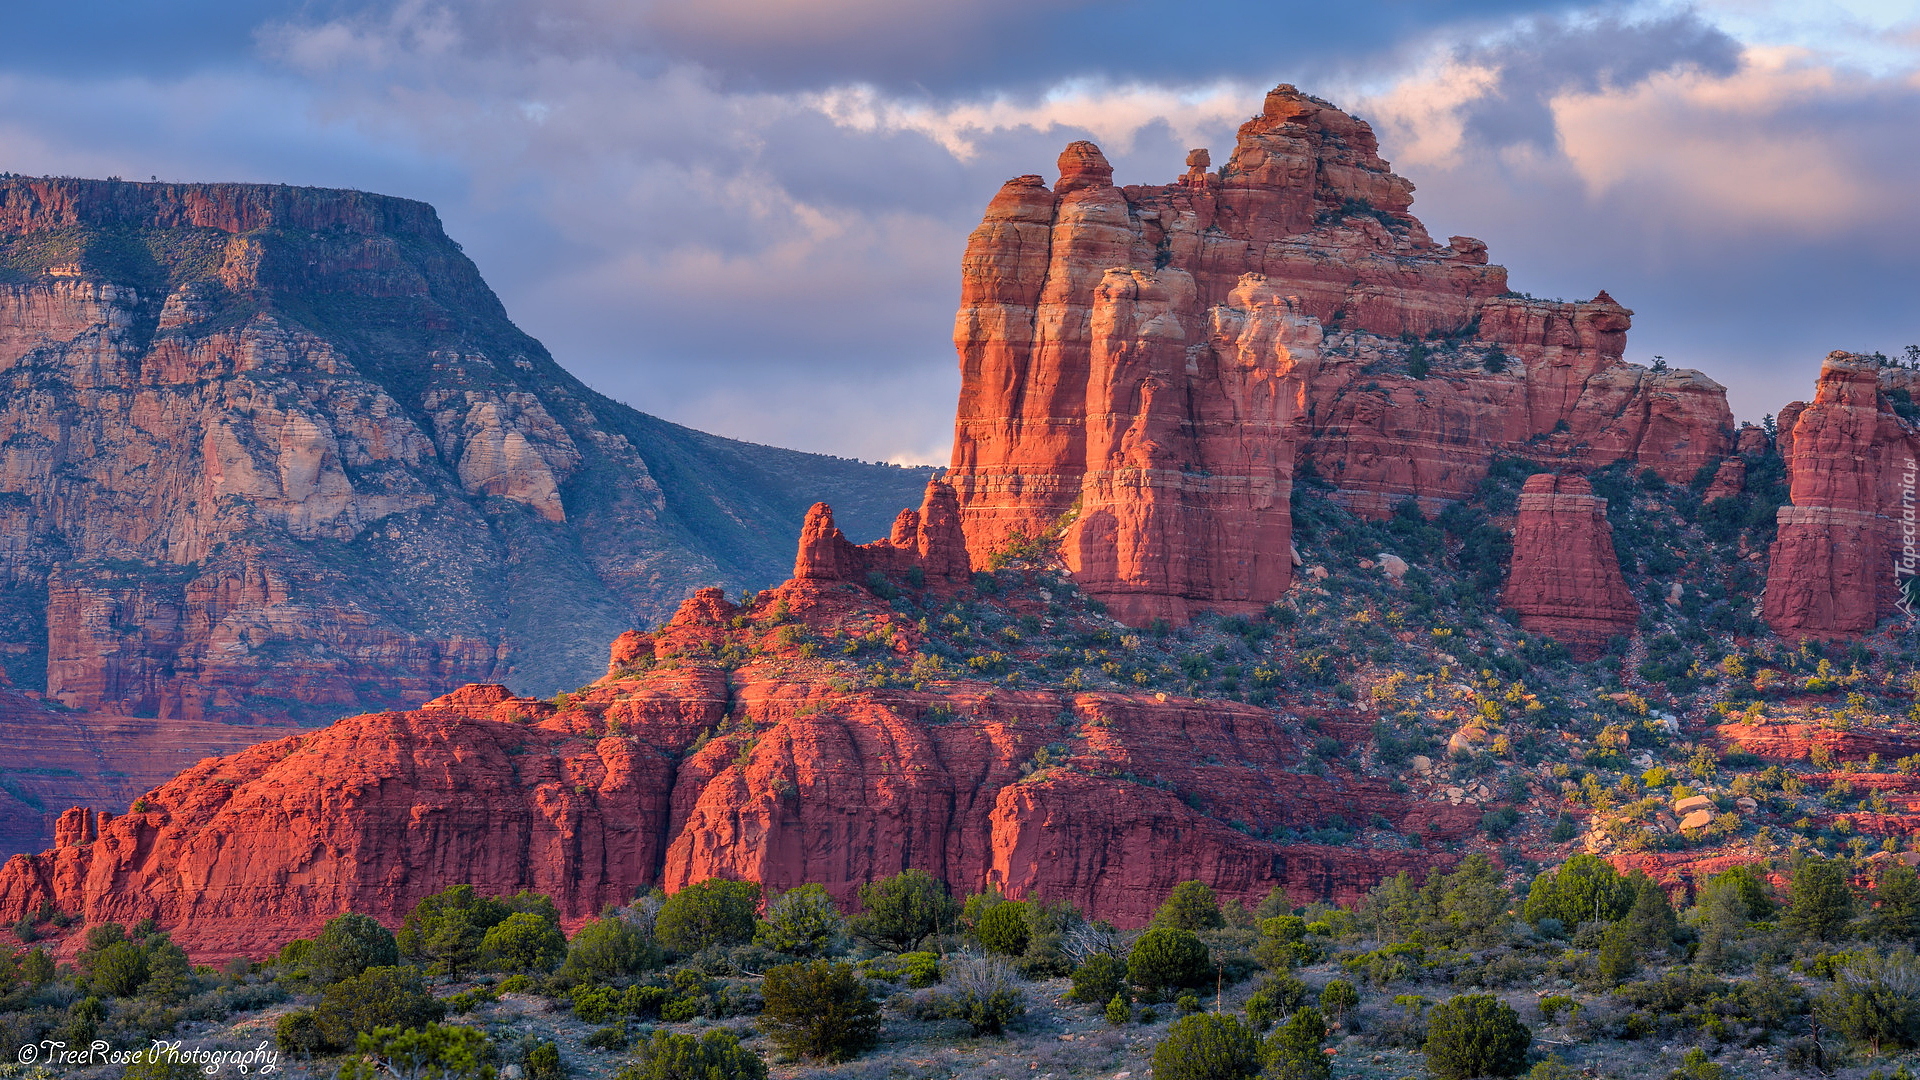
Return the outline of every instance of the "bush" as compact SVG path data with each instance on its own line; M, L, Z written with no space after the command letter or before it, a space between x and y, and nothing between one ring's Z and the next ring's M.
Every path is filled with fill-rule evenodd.
M1359 997L1357 991L1351 983L1341 979L1335 979L1328 982L1321 991L1319 1002L1322 1011L1336 1020L1343 1018L1359 1005Z
M766 971L761 987L766 1006L759 1022L760 1028L785 1053L814 1060L844 1061L875 1044L880 1026L880 1008L865 981L847 964L821 960L808 963L777 966Z
M1072 988L1070 995L1075 1001L1091 1004L1103 1002L1124 991L1127 971L1125 962L1110 953L1096 951L1071 972Z
M629 1035L624 1025L602 1027L589 1034L584 1041L585 1045L592 1049L616 1052L625 1050L629 1043Z
M668 948L683 954L695 953L711 946L730 946L750 942L755 936L757 911L761 895L759 884L714 878L686 887L668 897L658 913L655 928L656 938Z
M1197 1013L1177 1020L1153 1052L1152 1069L1155 1080L1249 1080L1261 1072L1262 1055L1259 1041L1255 1034L1236 1018L1217 1014Z
M909 869L899 874L864 885L858 890L862 913L853 920L852 929L855 935L881 948L894 952L913 952L926 938L954 925L958 912L945 884L923 870Z
M1210 956L1206 946L1191 931L1166 927L1150 929L1137 939L1129 955L1127 970L1129 981L1151 999L1156 999L1170 989L1205 986L1211 974Z
M148 960L146 952L141 946L129 941L118 941L107 945L96 953L88 966L87 984L93 993L105 997L121 997L134 995L148 980Z
M1568 927L1591 921L1611 922L1625 917L1637 896L1632 884L1603 859L1584 853L1573 856L1558 867L1543 873L1534 879L1522 908L1522 916L1535 925L1551 917Z
M315 1021L327 1049L344 1049L353 1045L357 1036L386 1026L406 1030L442 1020L444 1007L427 992L421 973L414 967L388 966L371 968L357 976L327 986L315 1010Z
M1321 1049L1327 1033L1325 1021L1318 1009L1306 1008L1297 1011L1266 1040L1265 1053L1267 1075L1274 1080L1328 1080L1332 1066Z
M346 1064L340 1071L340 1080L373 1080L382 1075L409 1077L430 1077L442 1080L492 1078L493 1070L489 1062L491 1047L484 1033L469 1027L436 1024L410 1029L384 1027L358 1036L354 1047L359 1058Z
M603 982L635 975L658 968L664 960L659 949L634 923L617 915L592 921L581 927L569 944L566 959L560 970L560 977L576 981Z
M1124 1025L1131 1017L1131 1008L1122 993L1116 992L1105 1007L1104 1014L1106 1021L1111 1025L1116 1027Z
M697 1038L692 1035L656 1030L650 1039L636 1049L634 1062L616 1074L615 1080L767 1080L767 1068L759 1056L741 1046L737 1037L726 1031L712 1030Z
M314 1009L297 1009L282 1015L276 1023L275 1036L276 1045L284 1052L305 1058L323 1052L329 1048L328 1041L320 1029Z
M845 949L848 925L825 888L817 884L804 884L788 891L768 905L765 916L756 926L753 943L774 951L807 958L834 956Z
M1784 926L1805 940L1835 940L1852 917L1852 899L1846 866L1839 861L1808 857L1800 859L1793 865L1789 882L1788 907L1781 920Z
M531 1048L525 1056L525 1075L528 1080L565 1080L567 1070L562 1061L557 1044L551 1041L543 1041Z
M316 983L329 984L360 975L369 968L397 966L401 960L394 935L370 916L348 912L330 919L313 942L304 962Z
M1425 1052L1431 1072L1442 1080L1468 1080L1475 1077L1517 1075L1524 1067L1533 1036L1512 1008L1488 993L1457 996L1430 1009Z
M469 970L479 961L485 933L508 916L512 910L501 901L479 897L471 885L457 885L424 898L408 914L395 940L402 957L431 961L431 970L457 977L463 971Z
M990 907L979 919L973 931L974 936L988 952L1003 956L1020 956L1026 952L1031 938L1029 906L1020 902L1003 902Z
M558 925L535 914L522 912L511 915L487 931L482 940L482 957L493 969L514 972L552 971L567 955L567 940Z
M1221 928L1224 924L1224 918L1218 901L1212 889L1204 883L1195 880L1183 882L1175 886L1154 916L1151 926L1193 931Z
M1001 1035L1008 1024L1017 1020L1026 1013L1026 994L1009 966L999 960L963 957L948 964L942 988L935 992L935 1010L938 1015L967 1022L973 1036Z

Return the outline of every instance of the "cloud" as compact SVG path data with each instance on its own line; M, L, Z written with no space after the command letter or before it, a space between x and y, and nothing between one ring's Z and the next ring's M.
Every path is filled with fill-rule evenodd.
M1920 63L1871 72L1819 49L1742 45L1720 8L1678 9L1521 2L1286 6L1233 2L1178 9L1123 0L979 0L662 3L597 0L272 2L244 45L206 49L189 65L52 71L0 59L0 169L349 185L431 200L520 322L588 383L637 407L722 434L867 458L944 460L956 386L950 331L964 239L1005 177L1050 170L1062 145L1080 137L1102 142L1124 184L1172 180L1190 146L1223 151L1268 87L1284 78L1344 104L1377 125L1386 155L1420 186L1416 208L1436 234L1481 235L1521 289L1586 297L1604 285L1638 311L1631 350L1709 369L1751 417L1807 392L1818 357L1833 347L1893 349L1920 338L1910 291L1920 274L1920 225L1899 181L1920 166L1913 128ZM234 9L229 0L182 0L179 26L150 25L154 48Z

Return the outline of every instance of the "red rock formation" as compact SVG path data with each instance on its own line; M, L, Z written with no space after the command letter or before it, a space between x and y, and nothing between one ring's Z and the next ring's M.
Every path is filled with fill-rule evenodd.
M1119 188L1097 146L1076 142L1062 154L1052 190L1036 175L1010 180L992 201L962 260L962 298L955 334L963 378L951 472L975 564L1016 537L1058 536L1079 581L1130 621L1263 603L1287 587L1285 498L1296 447L1349 505L1376 513L1411 495L1432 504L1470 494L1495 455L1516 454L1602 465L1627 457L1679 482L1731 450L1732 424L1721 387L1694 371L1653 372L1620 361L1630 313L1603 293L1587 304L1505 298L1505 270L1487 263L1484 243L1457 236L1441 247L1408 212L1413 185L1390 172L1367 125L1285 85L1241 128L1233 155L1217 177L1206 173L1198 151L1178 184ZM1401 334L1466 342L1434 363L1401 340ZM1498 375L1469 366L1497 353L1513 366Z
M1711 501L1715 499L1737 497L1745 490L1746 464L1740 457L1730 457L1720 463L1711 482L1702 495L1702 502Z
M972 891L993 883L1014 894L1062 899L1129 926L1144 922L1173 883L1197 876L1249 903L1281 884L1299 898L1353 898L1383 876L1445 855L1282 844L1260 838L1282 828L1315 826L1334 813L1445 839L1473 833L1481 810L1397 794L1388 781L1335 768L1323 775L1288 770L1302 759L1298 728L1260 707L1153 695L1020 690L965 680L926 689L847 689L840 668L809 660L785 642L784 627L849 637L911 623L863 592L820 581L794 581L739 608L714 589L690 597L670 626L622 641L625 669L560 707L472 685L412 711L371 714L197 765L146 795L140 811L110 816L77 809L65 817L52 850L10 860L0 872L0 920L13 920L49 901L89 923L154 916L199 959L261 954L345 909L394 921L421 896L459 881L496 893L531 888L550 894L571 922L656 883L672 890L711 876L747 878L778 888L818 881L847 901L861 882L916 865ZM1365 717L1318 713L1325 733L1365 740ZM701 658L725 647L749 659L725 668ZM1035 753L1052 746L1048 766L1035 770ZM654 662L642 663L642 638L653 643Z
M863 545L853 545L834 523L831 509L825 502L812 505L804 521L793 573L794 580L866 583L871 573L900 578L918 570L925 582L940 586L967 581L971 574L964 536L960 529L958 507L952 488L940 479L929 481L921 508L901 510L889 536Z
M1612 542L1605 499L1595 497L1586 478L1540 472L1528 478L1520 494L1514 532L1513 555L1502 603L1520 613L1523 627L1566 643L1581 660L1598 656L1611 636L1631 633L1639 615L1639 607L1626 586Z
M1920 437L1899 418L1881 390L1881 369L1865 359L1837 351L1824 362L1812 403L1791 405L1781 411L1781 443L1790 473L1790 505L1780 508L1778 536L1772 545L1763 614L1775 633L1788 638L1843 638L1870 632L1884 615L1892 611L1898 595L1896 571L1920 572L1912 547L1917 457L1920 453Z

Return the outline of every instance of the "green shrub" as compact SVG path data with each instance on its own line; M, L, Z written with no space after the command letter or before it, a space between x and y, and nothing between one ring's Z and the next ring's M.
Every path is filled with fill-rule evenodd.
M1351 983L1341 979L1330 980L1323 988L1319 998L1320 1008L1326 1015L1338 1020L1346 1016L1359 1005L1359 997L1356 989Z
M1111 953L1095 952L1072 971L1070 996L1076 1001L1092 1004L1103 1002L1124 991L1127 971L1125 962Z
M348 913L329 919L305 956L305 963L315 983L327 984L358 976L369 968L398 966L400 958L394 935L370 916Z
M923 870L910 869L859 888L859 901L863 912L852 921L853 934L879 947L894 952L915 951L926 938L954 926L959 912L945 884Z
M1263 1055L1257 1036L1236 1018L1219 1014L1197 1013L1178 1019L1155 1049L1152 1058L1152 1069L1155 1080L1249 1080L1261 1072Z
M283 1014L275 1024L275 1044L284 1052L304 1058L326 1051L329 1047L328 1041L319 1026L315 1009L296 1009Z
M902 970L909 988L918 989L930 987L940 980L940 959L937 954L929 952L912 952L899 955Z
M149 974L147 952L141 946L130 941L118 941L107 945L92 956L88 965L87 986L95 994L105 997L121 997L134 995L146 982Z
M659 948L634 924L616 914L610 917L594 920L581 927L568 945L567 956L558 973L563 979L588 982L604 982L623 977L630 977L659 967L664 959Z
M589 1034L584 1041L585 1045L592 1049L616 1052L625 1050L629 1043L629 1034L624 1024L600 1028Z
M1010 967L1002 961L983 958L963 957L948 963L940 990L933 992L933 1011L938 1015L967 1022L973 1036L1000 1035L1008 1025L1026 1013L1026 994Z
M764 918L755 926L754 943L774 951L807 958L831 956L842 952L846 946L847 923L825 888L817 884L803 884L784 893L768 905Z
M522 912L510 915L487 931L482 940L482 957L489 966L497 970L516 972L552 971L567 955L567 940L558 925L535 914Z
M409 1029L440 1021L445 1013L442 1005L427 992L424 980L417 968L401 966L373 967L356 976L325 987L315 1009L316 1023L327 1048L340 1050L353 1045L357 1036L386 1027Z
M1517 1075L1524 1067L1533 1036L1512 1008L1490 994L1461 995L1435 1005L1429 1012L1425 1051L1430 1071L1441 1080L1467 1080L1477 1077Z
M1567 928L1591 921L1612 922L1624 917L1634 902L1635 892L1630 882L1605 860L1593 855L1582 853L1573 856L1556 868L1545 872L1534 879L1522 908L1523 918L1536 925L1548 918L1556 919Z
M751 942L756 931L756 915L761 895L759 884L714 878L684 888L668 897L657 915L655 930L658 940L669 949L685 954L695 953L711 946L730 946Z
M1224 918L1216 895L1210 887L1200 881L1187 881L1176 885L1154 916L1152 925L1157 928L1161 927L1192 931L1215 929L1224 926Z
M802 964L781 965L767 970L761 986L765 1007L759 1021L760 1028L783 1052L799 1057L824 1061L844 1061L875 1044L881 1023L880 1008L866 982L847 964L821 960Z
M637 1046L633 1063L616 1074L615 1080L767 1080L767 1067L757 1054L741 1046L738 1037L726 1031L712 1030L697 1038L693 1035L657 1030L648 1041Z
M1321 1048L1327 1034L1326 1022L1318 1009L1305 1008L1297 1011L1268 1038L1264 1048L1267 1076L1274 1080L1328 1080L1332 1066Z
M565 1080L568 1071L564 1066L557 1044L551 1041L542 1041L529 1050L524 1058L526 1080Z
M1122 993L1116 992L1105 1007L1104 1014L1106 1021L1111 1025L1116 1027L1124 1025L1131 1017L1131 1008Z
M434 1024L416 1028L383 1027L358 1036L354 1047L358 1058L347 1063L340 1071L340 1080L374 1080L378 1076L416 1077L428 1080L489 1080L495 1072L489 1061L492 1053L488 1038L475 1028Z
M431 971L457 977L461 972L470 970L479 962L485 933L513 912L500 900L480 897L471 885L457 885L424 898L408 914L399 933L395 935L399 952L404 958L429 961Z
M1836 940L1853 914L1853 903L1846 864L1838 860L1804 857L1794 862L1789 879L1788 906L1781 920L1785 927L1804 940Z
M1021 902L1003 902L989 908L976 923L973 935L988 952L1004 956L1018 956L1026 953L1031 937L1029 905Z
M1159 927L1149 930L1136 940L1128 958L1128 981L1151 999L1156 999L1171 989L1204 986L1212 974L1209 950L1191 931L1167 927Z

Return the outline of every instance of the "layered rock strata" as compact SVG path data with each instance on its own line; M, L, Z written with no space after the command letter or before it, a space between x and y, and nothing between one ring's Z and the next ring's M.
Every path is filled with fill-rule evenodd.
M1778 510L1778 534L1770 549L1763 616L1773 631L1786 638L1843 638L1868 633L1899 603L1901 583L1920 571L1914 539L1920 434L1897 414L1881 382L1899 377L1862 357L1836 351L1823 364L1812 403L1792 403L1780 413L1780 444L1789 469L1791 504Z
M809 510L804 522L792 578L807 581L867 583L875 573L887 578L919 577L921 583L949 586L969 580L972 572L959 522L957 501L951 486L936 478L929 482L920 508L901 510L888 537L861 545L852 544L835 524L831 508L825 503L816 503Z
M1138 926L1179 880L1206 879L1225 896L1255 902L1278 884L1299 900L1356 897L1383 876L1448 858L1440 851L1347 849L1264 839L1342 816L1444 841L1473 834L1483 808L1398 793L1390 780L1345 770L1293 771L1316 733L1365 742L1369 718L1337 709L1285 714L1244 704L1147 694L1019 689L961 678L918 689L849 686L843 668L807 659L818 642L881 642L901 658L917 654L916 622L839 580L802 577L736 606L717 588L695 593L664 628L617 641L612 676L561 704L516 697L501 686L471 686L410 711L369 714L198 765L148 793L128 813L70 812L49 851L11 859L0 872L0 920L12 921L49 903L90 923L156 918L200 959L262 954L346 909L394 922L425 893L466 881L488 893L541 890L574 922L653 884L672 890L715 876L758 881L775 890L817 881L848 902L861 883L913 866L963 888L1071 901L1092 915Z
M662 619L696 585L767 586L787 572L785 526L824 493L863 537L876 535L927 474L721 441L645 416L591 392L514 325L427 204L357 192L256 185L184 185L8 178L0 187L0 657L14 682L77 708L162 718L329 720L346 711L413 705L466 681L497 678L538 694L577 686L596 675L604 642L639 621Z
M1584 476L1541 473L1528 477L1519 496L1514 531L1513 554L1502 604L1519 612L1523 627L1566 643L1578 659L1598 657L1611 636L1632 633L1640 608L1627 588L1612 541L1605 499L1596 497Z
M1078 581L1132 621L1270 602L1288 585L1286 504L1295 456L1308 459L1342 502L1375 514L1410 496L1430 509L1471 493L1495 456L1512 454L1598 466L1626 458L1681 483L1732 448L1732 426L1723 388L1693 370L1651 371L1621 361L1631 313L1603 293L1588 303L1545 302L1508 295L1505 270L1488 262L1484 243L1460 236L1439 245L1410 213L1412 185L1390 171L1367 124L1285 85L1241 128L1233 154L1217 174L1205 172L1206 154L1190 155L1188 173L1171 185L1117 187L1098 147L1082 141L1065 149L1052 187L1037 175L1011 179L993 199L966 249L955 338L963 377L950 479L976 565L1013 541L1055 535Z

